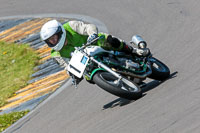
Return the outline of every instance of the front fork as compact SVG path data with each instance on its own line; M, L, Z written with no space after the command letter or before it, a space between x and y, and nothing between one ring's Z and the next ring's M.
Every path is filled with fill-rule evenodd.
M74 75L70 76L72 77L72 85L74 85L77 90L77 83L76 79Z

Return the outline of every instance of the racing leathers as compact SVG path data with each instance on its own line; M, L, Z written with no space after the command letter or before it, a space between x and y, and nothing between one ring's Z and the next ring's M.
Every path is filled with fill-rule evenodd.
M66 38L67 44L63 46L61 50L60 51L56 51L52 49L51 54L51 55L60 65L65 67L66 70L69 61L71 57L71 51L72 53L75 49L75 47L79 47L86 43L88 38L88 36L95 34L98 36L105 36L101 39L100 39L95 43L93 44L99 46L106 50L111 50L124 52L128 54L132 53L136 53L140 55L144 54L145 52L147 53L148 51L141 50L136 48L134 48L128 45L122 40L115 37L106 33L98 33L98 30L96 26L92 24L87 24L81 21L70 21L62 25L66 31Z

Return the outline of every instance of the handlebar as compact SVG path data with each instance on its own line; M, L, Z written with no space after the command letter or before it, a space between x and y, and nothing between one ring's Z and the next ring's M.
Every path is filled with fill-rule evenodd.
M104 38L104 36L99 36L101 37L98 37L91 41L92 42L86 42L88 43L81 45L83 46L77 49L80 50L81 50L85 48L98 40Z

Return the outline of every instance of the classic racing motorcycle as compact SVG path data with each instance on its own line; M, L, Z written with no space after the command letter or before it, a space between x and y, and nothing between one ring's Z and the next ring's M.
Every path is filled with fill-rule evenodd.
M93 83L99 86L99 87L112 94L126 99L136 99L142 96L141 83L147 78L158 80L164 80L168 78L170 74L169 68L163 63L154 57L150 54L145 57L134 55L136 56L131 56L126 54L122 52L110 51L105 50L98 46L90 45L94 42L103 37L97 37L93 42L82 45L82 47L76 47L68 66L68 71L78 78L84 77L89 83ZM144 43L144 40L140 36L136 35L137 36L133 36L132 41L137 47L140 43ZM75 82L75 77L74 80Z

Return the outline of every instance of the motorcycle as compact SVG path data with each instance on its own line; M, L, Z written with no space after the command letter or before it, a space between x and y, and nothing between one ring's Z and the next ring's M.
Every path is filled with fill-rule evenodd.
M85 78L89 82L97 85L101 88L110 93L119 97L132 100L133 99L137 99L142 96L142 92L141 87L144 82L143 81L147 78L158 80L163 80L167 79L170 75L170 71L168 67L163 63L154 57L153 57L151 53L147 56L143 57L144 56L136 56L138 55L132 56L128 55L122 52L112 51L108 51L98 46L93 46L92 43L98 41L96 40L102 39L102 35L91 42L85 44L80 47L76 47L68 66L68 70L73 76L71 77ZM141 37L136 35L137 36L133 36L132 41L137 47L145 41ZM75 78L73 78L73 81L76 81Z

